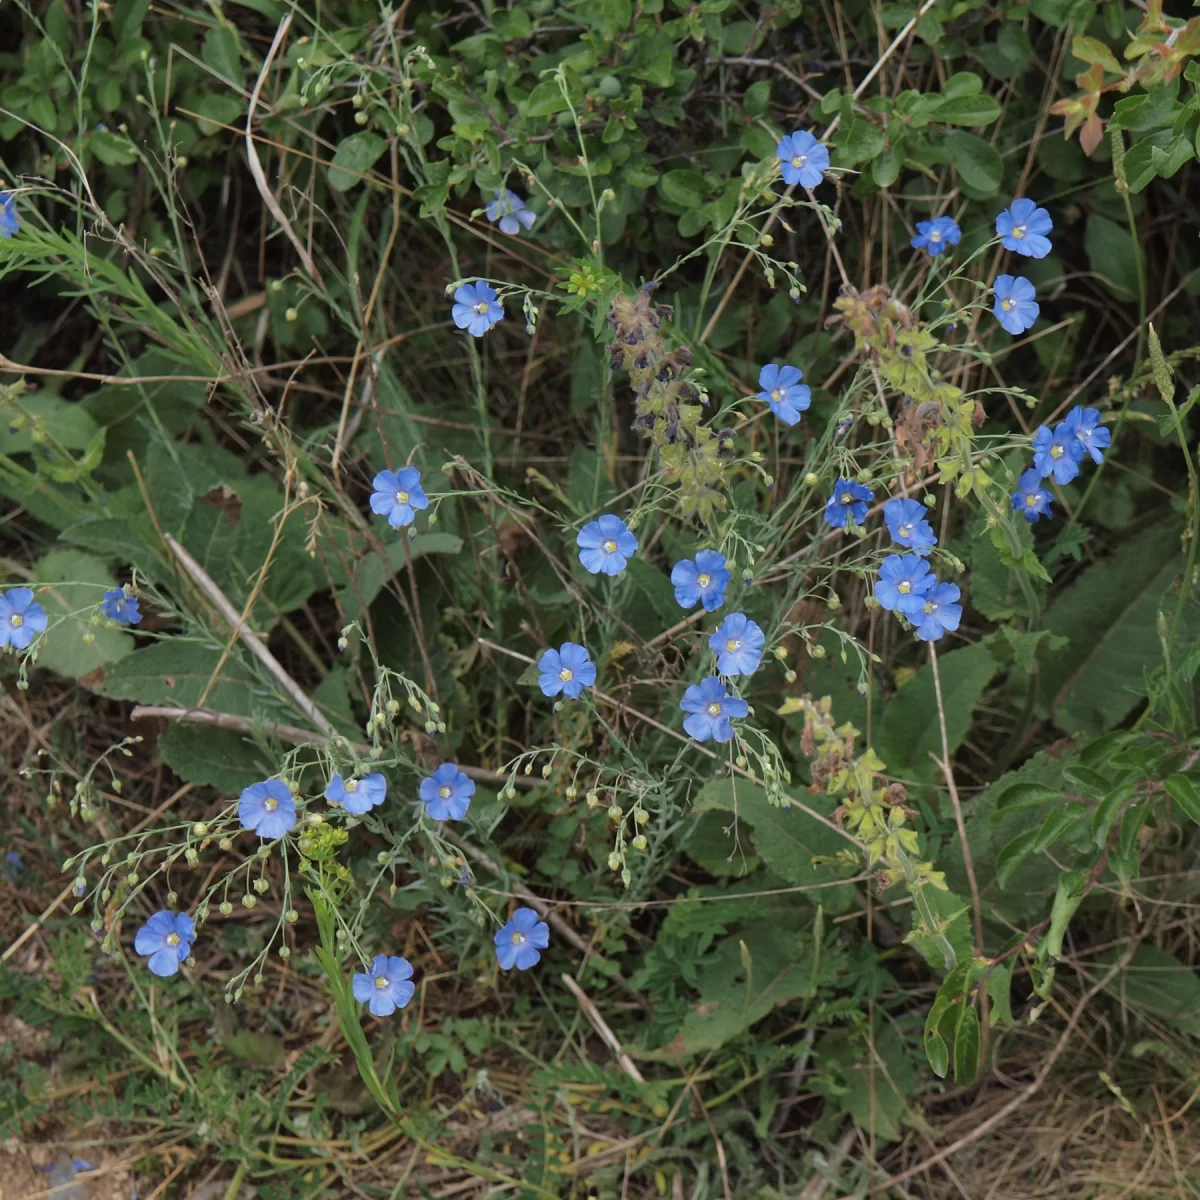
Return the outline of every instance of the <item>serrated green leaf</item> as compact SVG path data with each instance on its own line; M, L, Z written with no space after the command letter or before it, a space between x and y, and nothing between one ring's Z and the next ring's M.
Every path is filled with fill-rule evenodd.
M212 727L170 722L158 739L157 747L162 760L183 781L212 787L223 793L236 795L243 788L268 776L275 768L245 735Z
M94 555L75 549L55 549L43 556L34 566L36 582L53 586L38 593L38 602L42 604L51 623L59 621L41 640L38 664L67 677L78 678L104 665L117 662L134 650L134 640L127 632L108 628L106 623L92 627L88 610L100 604L105 590L116 586L106 563ZM89 634L93 640L89 643L84 640Z
M1006 788L997 795L995 803L997 811L1022 807L1049 802L1059 802L1062 798L1061 789L1033 782L1018 782Z
M1035 829L1023 832L1006 844L996 858L996 878L1001 888L1006 886L1016 869L1031 850L1038 837L1039 831Z
M956 1026L954 1042L954 1081L961 1086L969 1086L974 1082L977 1075L981 1036L979 1016L974 1003L964 1003Z

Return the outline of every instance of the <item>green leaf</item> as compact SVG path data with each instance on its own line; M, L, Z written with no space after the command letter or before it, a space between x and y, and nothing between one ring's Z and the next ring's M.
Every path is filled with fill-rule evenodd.
M862 116L854 115L838 144L841 158L850 166L872 160L884 151L886 140L883 131Z
M678 169L667 172L660 178L659 187L664 196L670 201L688 208L698 207L706 202L709 190L702 175L698 171L687 169Z
M1122 806L1137 793L1133 784L1122 784L1108 793L1097 806L1093 814L1091 825L1092 838L1098 848L1103 848L1107 841L1113 823Z
M1138 266L1144 259L1140 247L1136 246L1127 227L1118 224L1094 210L1089 216L1085 238L1085 247L1092 271L1116 299L1128 302L1136 299L1138 294Z
M1124 70L1109 47L1104 43L1095 38L1083 36L1077 36L1072 40L1071 54L1085 63L1098 63L1107 71L1117 75L1124 75Z
M1050 924L1040 950L1053 961L1062 957L1062 944L1068 925L1082 901L1087 881L1087 873L1080 871L1069 871L1060 876L1052 908Z
M941 773L930 757L930 753L942 756L941 734L931 666L925 665L907 685L899 690L885 708L875 748L892 774L923 780L941 779ZM986 647L976 645L939 655L938 661L949 748L951 756L964 739L971 724L974 709L999 666Z
M976 128L988 125L1000 115L1001 106L993 97L985 93L973 95L957 95L944 100L938 107L935 114L935 120L947 124Z
M845 1071L845 1091L839 1098L841 1106L865 1132L883 1141L895 1141L901 1136L908 1097L915 1084L913 1065L901 1035L893 1024L887 1024L874 1039L873 1055L861 1041L863 1034L856 1033L863 1056L862 1060ZM817 1061L826 1061L823 1051Z
M20 397L15 404L16 412L9 408L0 422L0 453L9 455L32 453L40 459L47 455L46 439L68 451L85 451L101 428L81 403L68 401L48 392L30 392Z
M416 561L430 554L459 555L463 546L463 539L456 535L441 531L419 533L409 542L402 531L399 539L388 545L386 556L372 550L357 562L353 570L351 579L339 593L339 599L348 620L357 619L376 598L389 580L406 570L409 560Z
M1020 834L1003 847L996 859L996 880L1002 888L1006 886L1016 869L1030 852L1038 837L1039 831L1035 829L1026 831Z
M955 1082L962 1086L970 1086L977 1076L981 1037L979 1015L973 1002L962 1005L955 1032L954 1045L954 1072Z
M886 147L875 159L872 163L872 180L879 188L887 188L894 184L899 175L901 162L901 157L893 147Z
M686 855L716 878L732 877L741 878L756 870L760 860L751 850L747 838L735 839L732 829L726 833L731 824L719 811L702 812L694 821L682 844L681 848Z
M843 912L852 900L852 889L849 885L829 887L838 879L838 871L830 865L813 863L814 858L835 856L848 845L839 835L795 806L784 808L771 803L764 788L744 778L729 777L709 781L696 796L693 807L696 812L720 811L736 814L738 822L750 826L749 831L739 828L739 837L747 836L764 865L788 883L804 886L824 885L816 896L828 913ZM804 793L803 802L825 816L834 806L824 798Z
M1180 566L1178 527L1172 520L1145 529L1108 558L1083 571L1046 611L1044 623L1048 629L1071 640L1067 647L1045 657L1038 678L1040 706L1063 732L1095 736L1117 725L1138 701L1144 671L1160 662L1161 652L1155 625L1161 596L1173 583Z
M361 181L387 149L387 143L381 136L369 131L364 131L348 136L340 141L328 171L328 180L330 187L337 191L346 191Z
M1032 853L1040 853L1052 846L1057 841L1083 817L1089 812L1086 806L1078 802L1070 802L1061 810L1048 814L1035 834L1031 846Z
M944 137L944 145L949 150L952 162L964 182L983 196L988 196L998 192L1003 178L1003 163L999 154L991 144L978 136L953 130Z
M564 92L555 78L547 78L538 83L533 89L525 103L526 116L534 118L549 116L568 110L570 106Z
M1169 1022L1186 1035L1200 1036L1200 979L1194 969L1182 963L1173 955L1153 945L1143 944L1137 948L1128 964L1117 972L1105 985L1105 989L1122 1006L1129 1006L1142 1015ZM1100 955L1097 963L1109 965L1123 957L1124 948L1120 947Z
M233 30L223 25L218 25L211 28L205 38L201 54L203 61L212 68L225 80L231 83L240 84L244 74L241 65L237 37Z
M97 668L122 659L134 649L134 639L126 632L108 628L107 624L91 626L89 610L100 604L105 590L117 586L103 559L80 550L56 549L47 553L34 566L37 583L53 585L37 596L53 626L43 638L39 648L38 664L67 677L78 678ZM89 634L94 639L89 643L83 641Z
M1185 775L1176 773L1170 776L1165 782L1166 789L1172 798L1189 820L1196 824L1200 824L1200 796L1193 781Z
M171 721L158 739L157 748L164 763L183 781L213 787L223 793L236 794L245 787L268 776L275 768L249 739L237 732Z
M189 709L197 706L224 654L224 647L211 646L180 636L135 651L106 669L103 680L97 684L96 690L115 699L125 699L148 705L178 705ZM296 721L290 709L244 667L236 657L228 656L221 668L217 681L208 692L206 706L215 710L250 717L261 715L269 720Z
M1017 782L1006 788L997 795L995 803L997 811L1051 802L1059 802L1063 799L1061 789L1034 782Z

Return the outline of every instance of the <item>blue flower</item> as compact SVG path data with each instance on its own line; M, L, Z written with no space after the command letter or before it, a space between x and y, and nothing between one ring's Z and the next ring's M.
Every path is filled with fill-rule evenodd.
M411 980L413 970L409 962L404 957L379 955L373 958L368 973L355 973L352 978L352 994L357 1001L367 1004L371 1014L378 1017L389 1016L409 1003L415 991L415 986Z
M1033 284L1023 276L1014 277L1004 274L995 279L993 313L1006 331L1015 336L1032 327L1039 315L1040 307L1034 298L1036 294Z
M4 855L0 868L0 876L6 878L11 882L15 882L16 878L25 868L25 863L21 855L16 850L9 850Z
M47 626L47 616L42 606L33 600L33 591L23 586L9 590L0 597L0 647L11 646L20 652L28 648L37 634L44 632Z
M824 511L824 519L830 526L844 528L851 517L855 523L860 524L866 519L868 503L873 497L872 490L859 483L844 479L839 479L834 487Z
M241 791L239 800L238 817L242 827L253 831L266 840L274 840L282 837L294 828L296 821L296 806L294 798L288 786L281 779L273 778L249 786Z
M1030 524L1036 522L1041 516L1052 517L1051 506L1052 494L1041 486L1042 475L1035 467L1023 472L1018 481L1018 491L1011 496L1012 508L1021 513Z
M373 479L373 492L370 501L372 511L378 515L386 515L391 527L400 528L410 525L415 520L415 510L425 510L428 506L428 499L421 485L421 474L417 468L408 465L397 472L386 470L378 472Z
M498 189L495 193L495 198L486 205L486 215L488 220L499 225L500 230L505 234L514 235L519 234L522 224L526 230L531 229L536 220L536 214L526 206L525 201L516 193L507 189Z
M1076 436L1074 429L1064 420L1052 431L1045 425L1039 426L1032 440L1034 466L1041 477L1052 476L1055 482L1061 486L1070 482L1078 475L1080 462L1085 448Z
M554 696L561 693L569 699L578 699L585 687L591 687L596 679L596 667L591 661L586 647L567 640L558 650L548 649L543 653L538 662L540 688L545 696Z
M427 814L434 820L461 820L467 813L472 795L475 791L475 783L453 763L442 763L432 775L422 780L419 790L420 799L425 805Z
M625 568L628 560L638 550L638 542L622 520L614 514L604 514L596 520L588 523L577 534L577 544L580 548L579 561L589 573L613 576L620 574Z
M137 599L128 594L122 587L106 591L100 606L101 615L119 624L137 625L142 619Z
M797 184L807 189L814 188L823 181L823 172L829 168L830 160L828 148L807 131L798 131L783 137L778 144L776 154L781 163L782 178L789 185Z
M710 637L709 646L717 655L717 668L720 673L726 675L750 675L757 669L762 657L765 635L759 626L739 611L727 615L721 625Z
M95 1170L94 1166L87 1160L81 1157L72 1158L71 1165L71 1169L73 1173L80 1173Z
M901 555L889 555L881 564L875 586L875 596L882 608L891 611L897 611L911 618L921 609L926 595L938 583L925 559L915 554Z
M152 973L161 977L174 976L178 971L180 965L189 955L196 936L193 920L189 915L163 910L152 915L136 934L134 942L135 953L148 957L147 966Z
M996 232L1002 239L1002 246L1023 256L1041 259L1051 252L1052 246L1047 236L1053 229L1052 219L1046 210L1036 206L1035 202L1026 198L1013 200L1009 208L1001 212L996 219Z
M1099 425L1101 414L1096 408L1075 406L1068 414L1062 425L1070 428L1085 451L1097 465L1102 463L1104 458L1103 452L1110 446L1111 434L1109 429Z
M961 237L961 229L952 217L942 216L926 221L917 222L917 233L910 241L911 247L918 250L924 250L932 257L940 256L948 246L959 244Z
M505 316L502 304L497 302L497 291L484 281L479 281L473 284L463 284L454 291L454 304L452 308L452 316L456 326L461 329L466 329L473 337L482 337Z
M692 608L699 602L707 613L714 611L724 602L725 593L732 574L726 568L726 557L716 550L706 549L697 552L694 560L686 559L674 564L670 578L675 590L675 597L678 604L685 609Z
M340 774L335 772L325 790L325 798L332 804L341 806L349 813L356 816L362 815L383 803L387 794L387 783L385 777L378 773L371 773L360 779L354 778L345 781Z
M506 971L514 968L524 971L540 962L540 950L547 948L549 943L549 928L532 908L522 907L515 910L512 917L495 935L496 956L501 969Z
M679 707L689 715L683 722L684 730L694 739L701 742L712 740L723 743L731 740L733 736L731 718L743 718L748 715L749 707L745 700L729 695L725 686L717 675L706 677L700 684L687 687Z
M925 555L938 542L925 516L926 508L916 500L898 498L887 501L883 507L883 516L893 541L910 549L919 555Z
M957 630L962 614L961 605L957 603L960 597L960 589L954 583L939 583L924 595L924 601L920 609L911 619L916 626L916 636L923 641L936 641L947 631Z
M19 232L19 224L15 207L15 196L9 192L0 192L0 238L8 239Z
M768 403L775 416L789 426L795 425L800 420L800 414L811 405L811 391L808 385L801 384L802 372L795 366L768 364L761 369L758 380L760 389L756 397Z

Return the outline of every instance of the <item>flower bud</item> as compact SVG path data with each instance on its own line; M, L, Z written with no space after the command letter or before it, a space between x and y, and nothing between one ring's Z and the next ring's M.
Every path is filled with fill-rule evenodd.
M646 837L641 834L637 834L632 841L633 847L639 851L643 851L647 848L648 842Z

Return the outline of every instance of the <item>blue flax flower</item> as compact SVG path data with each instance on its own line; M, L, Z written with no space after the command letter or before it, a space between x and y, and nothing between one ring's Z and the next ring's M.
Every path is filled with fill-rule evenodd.
M238 817L242 827L251 830L264 840L274 840L282 837L294 828L296 821L296 806L294 798L288 786L281 779L273 778L246 787L239 796Z
M717 667L719 672L725 675L750 675L758 668L762 657L765 635L759 626L739 611L727 615L721 625L710 637L709 646L717 655Z
M587 648L570 640L562 644L558 650L548 648L538 659L539 685L544 695L553 696L562 693L567 699L578 699L585 687L591 687L597 678L596 666L591 662Z
M924 595L922 607L911 619L916 626L916 634L919 639L931 642L940 638L947 631L957 630L962 614L961 605L957 603L960 597L960 589L954 583L939 583Z
M775 416L789 426L795 425L800 420L800 414L811 405L811 391L809 386L801 383L802 373L799 368L787 365L766 364L761 370L758 381L761 390L757 394L757 398L767 402Z
M823 172L829 168L830 160L828 148L807 131L798 131L783 137L777 146L776 156L780 160L782 176L787 185L799 185L807 189L815 188L823 181Z
M42 606L33 600L33 591L23 586L9 590L0 597L0 647L10 646L21 652L29 647L37 634L44 632L47 627L47 616Z
M917 233L911 240L910 244L912 248L925 251L932 257L940 256L950 246L959 244L961 237L961 229L952 217L940 216L927 221L918 222L916 226Z
M1109 429L1099 425L1101 414L1096 408L1075 406L1068 414L1063 423L1064 427L1069 427L1084 450L1096 464L1103 463L1104 451L1110 446L1111 434Z
M1042 477L1052 476L1055 482L1061 486L1070 482L1079 474L1079 465L1085 449L1076 436L1074 428L1064 420L1052 431L1045 425L1039 426L1032 441L1034 467Z
M413 970L408 960L402 957L380 955L373 958L368 973L355 973L352 978L352 994L357 1001L367 1004L371 1014L378 1017L389 1016L409 1003L415 991L415 986L411 980Z
M725 594L731 575L726 566L726 557L716 550L706 549L697 552L694 560L686 559L674 564L670 578L675 590L676 601L683 608L690 609L700 602L705 612L715 611L724 602Z
M513 235L519 234L522 225L526 230L531 229L536 220L536 215L518 194L508 189L498 189L495 193L495 198L486 205L486 218L493 223L498 223L500 229L504 234Z
M467 813L476 784L453 763L442 763L432 775L422 780L419 790L420 799L425 805L427 814L434 820L461 820Z
M152 973L161 977L173 976L178 972L180 964L190 955L192 943L197 939L192 918L187 914L164 910L153 914L135 935L134 947L137 955L148 956L147 966Z
M586 570L593 574L618 575L624 570L629 559L638 550L638 542L622 520L614 514L604 514L596 520L589 522L577 534L577 544L580 548L579 560Z
M888 556L881 564L875 586L875 596L883 609L899 612L910 618L920 611L926 595L938 583L926 559L914 554Z
M18 876L25 868L25 863L20 853L15 850L9 850L4 855L3 859L0 863L0 877L6 878L11 882L15 882Z
M385 515L391 527L400 528L410 525L415 520L415 510L427 509L429 501L421 485L421 474L417 468L408 465L397 472L386 470L378 472L372 481L374 490L370 499L372 511L378 515Z
M1048 518L1052 517L1051 506L1052 497L1050 492L1041 486L1042 475L1035 467L1023 472L1018 481L1018 490L1011 497L1012 508L1021 513L1030 525L1043 516Z
M473 337L482 337L505 316L502 304L498 302L496 290L483 280L472 284L463 284L454 291L454 304L452 308L452 315L455 325L461 329L466 329Z
M1040 307L1035 299L1036 292L1032 283L1022 276L999 275L995 281L993 312L1003 328L1012 335L1019 335L1032 327L1039 315Z
M834 487L824 511L824 519L831 527L844 528L851 517L855 523L860 524L866 519L868 503L873 497L873 491L860 483L840 478Z
M938 541L927 520L925 507L915 500L898 498L887 501L883 507L884 519L893 540L920 555L926 555Z
M532 908L523 907L516 909L511 918L494 936L498 964L502 970L528 970L540 961L540 950L547 948L549 943L549 928Z
M15 196L9 192L0 192L0 238L8 239L20 231L15 205Z
M745 700L729 695L725 686L717 675L706 677L701 683L687 687L679 707L688 714L683 723L684 729L695 740L702 742L713 740L724 743L731 740L733 736L731 718L743 718L748 715L749 707Z
M1002 239L1002 246L1023 256L1041 259L1051 252L1052 246L1047 236L1053 229L1052 219L1046 210L1036 206L1035 202L1026 198L1013 200L1009 208L1001 212L996 219L996 232Z
M346 780L339 774L335 772L325 790L325 798L332 804L340 806L347 812L356 816L362 815L383 803L387 794L387 783L385 777L378 773L371 773L362 778L353 778Z
M139 624L142 618L137 599L129 594L122 588L116 588L105 592L100 608L101 614L106 618L119 624L134 625Z

